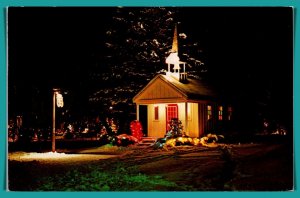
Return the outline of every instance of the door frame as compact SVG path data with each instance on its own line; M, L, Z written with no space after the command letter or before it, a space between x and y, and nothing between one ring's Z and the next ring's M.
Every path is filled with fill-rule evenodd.
M166 131L169 131L169 122L172 120L170 119L177 118L178 120L178 104L170 104L166 105ZM173 111L175 112L170 112Z

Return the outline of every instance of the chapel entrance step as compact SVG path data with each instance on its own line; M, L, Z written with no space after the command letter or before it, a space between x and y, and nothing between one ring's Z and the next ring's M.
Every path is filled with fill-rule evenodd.
M142 137L142 140L139 142L138 146L145 147L146 147L150 146L154 144L157 138L153 137Z

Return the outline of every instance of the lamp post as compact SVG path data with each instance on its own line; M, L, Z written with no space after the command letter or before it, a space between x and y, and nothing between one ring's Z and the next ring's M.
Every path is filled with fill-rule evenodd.
M54 153L56 149L54 148L56 147L55 144L55 138L56 140L55 133L55 110L56 96L57 92L58 94L59 89L53 89L53 109L52 124L52 152Z
M63 107L64 106L63 97L59 92L61 90L57 89L53 89L53 108L52 125L52 152L55 152L56 148L55 150L55 138L56 140L55 133L55 107L56 109L55 104L59 107Z

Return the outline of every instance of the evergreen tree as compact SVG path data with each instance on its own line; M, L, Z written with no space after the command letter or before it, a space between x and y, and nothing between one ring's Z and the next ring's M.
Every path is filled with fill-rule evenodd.
M126 76L137 75L137 72L143 79L145 74L147 75L147 79L150 80L154 74L163 69L166 69L165 59L168 55L171 48L175 23L179 26L178 30L179 48L179 55L182 60L188 63L190 72L199 76L201 75L200 73L205 71L203 60L198 59L202 58L203 51L200 47L198 42L193 42L189 37L180 27L181 22L179 17L180 8L170 8L172 7L162 8L158 7L152 8L117 8L113 18L113 22L106 32L105 45L105 53L104 58L107 64L106 66L110 68L109 71L114 78L126 78Z
M117 70L124 67L126 72L136 72L153 74L159 70L163 64L167 53L172 43L172 32L174 28L174 18L175 12L173 8L118 8L113 18L113 22L110 28L106 32L106 53L107 62L112 64L110 66L114 73L120 73L124 74L124 70Z
M120 7L115 9L110 23L107 27L103 41L104 48L99 55L98 63L96 64L94 69L91 73L94 77L99 78L93 83L102 86L100 90L94 92L90 97L90 101L92 102L115 106L116 105L124 108L124 104L132 104L132 97L146 85L157 73L162 72L167 69L167 65L165 64L165 60L171 49L175 24L178 24L179 54L181 60L187 62L190 77L198 78L201 76L201 72L205 71L203 61L198 60L203 51L199 47L198 43L192 41L184 31L180 29L180 19L176 17L179 16L180 8L176 8L168 7L164 8L160 7L146 7L142 8L132 7Z
M167 133L166 138L173 138L182 137L184 134L183 130L183 126L181 120L178 120L178 118L174 118L169 122L168 127L169 129Z

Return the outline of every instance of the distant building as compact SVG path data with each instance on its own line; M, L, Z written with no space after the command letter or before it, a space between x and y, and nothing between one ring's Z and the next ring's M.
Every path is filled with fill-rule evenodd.
M168 71L164 74L159 74L152 79L133 99L133 102L136 103L137 118L143 125L145 135L153 137L164 137L168 129L168 125L172 119L179 119L182 123L184 132L191 137L200 137L207 133L222 133L213 130L222 130L221 128L224 121L226 122L232 120L232 107L223 105L216 92L205 83L199 80L188 78L188 73L186 70L186 63L180 61L178 54L177 27L175 27L172 49L169 55L166 59L166 63L168 66Z

